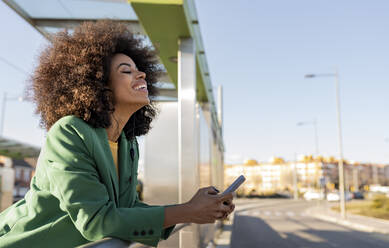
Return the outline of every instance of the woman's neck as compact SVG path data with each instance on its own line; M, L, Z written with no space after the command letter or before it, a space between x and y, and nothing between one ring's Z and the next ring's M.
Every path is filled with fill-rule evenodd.
M132 115L135 111L129 111L128 109L124 111L119 111L121 110L117 108L111 116L110 115L111 120L111 124L106 130L108 138L108 140L113 142L117 142L124 127Z

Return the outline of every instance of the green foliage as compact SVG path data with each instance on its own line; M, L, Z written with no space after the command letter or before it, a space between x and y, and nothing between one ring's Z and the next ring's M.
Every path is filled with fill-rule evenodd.
M389 198L384 195L378 195L374 197L371 206L371 208L376 209L382 209L389 210Z
M372 217L378 218L385 219L389 220L389 198L384 195L377 195L370 201L357 201L351 202L346 204L346 209L348 213L367 216ZM338 206L331 208L334 210L339 212L340 211Z

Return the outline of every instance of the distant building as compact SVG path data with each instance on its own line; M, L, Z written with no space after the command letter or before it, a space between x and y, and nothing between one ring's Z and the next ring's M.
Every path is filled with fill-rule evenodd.
M274 157L268 162L263 162L259 163L255 160L246 160L243 164L229 165L225 165L225 188L229 186L238 176L242 174L246 176L246 181L239 189L236 193L244 195L277 192L293 191L293 180L294 168L296 175L298 188L303 191L313 188L317 189L324 188L331 191L338 187L339 182L338 173L338 162L334 157L325 158L320 156L316 157L310 156L302 156L295 162L287 162L280 158ZM345 187L351 191L355 191L363 189L365 185L377 184L384 185L389 185L389 165L352 163L344 160Z
M242 185L236 193L244 195L252 194L256 194L260 192L264 192L268 193L270 192L287 190L292 181L290 166L282 160L278 158L274 158L273 160L267 163L259 163L254 160L248 160L243 164L233 165L229 165L225 167L225 188L233 182L239 175L243 174L246 178L246 182Z
M20 159L14 159L3 156L0 156L0 211L6 208L14 202L23 198L26 193L29 189L31 179L34 173L37 159L36 158Z
M30 186L30 182L32 177L35 170L35 164L31 164L32 162L33 161L28 162L24 160L20 160L14 159L11 161L13 162L13 166L15 173L15 182L13 194L14 198L14 202L23 198L27 191L29 190Z
M389 185L389 165L388 165L384 167L384 173L386 180L387 180L386 185Z

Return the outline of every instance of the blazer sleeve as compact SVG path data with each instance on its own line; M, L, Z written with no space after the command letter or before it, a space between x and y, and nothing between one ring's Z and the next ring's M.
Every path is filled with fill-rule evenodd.
M164 206L157 206L150 208L146 208L139 205L129 208L118 208L115 204L108 196L108 192L105 184L100 181L100 177L92 156L90 147L85 143L88 138L88 131L91 136L91 130L77 128L77 125L71 125L68 123L57 124L56 122L51 128L47 135L45 151L46 157L45 169L50 182L50 191L59 201L59 205L62 210L68 214L75 227L81 234L86 239L90 241L97 241L107 237L113 237L129 241L133 241L156 247L163 234L163 226L165 215L164 210Z
M163 229L161 235L161 239L166 240L171 234L173 230L176 226L177 225L174 225ZM136 207L150 208L151 207L159 207L154 205L149 205L144 203L139 200L138 194L137 193L136 198L134 205ZM174 204L170 205L164 205L164 207L180 205L178 204Z

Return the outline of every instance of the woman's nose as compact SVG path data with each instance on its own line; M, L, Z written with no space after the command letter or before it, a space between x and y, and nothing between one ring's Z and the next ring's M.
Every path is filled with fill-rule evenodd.
M141 78L145 79L146 77L146 73L142 72L143 71L139 71L138 70L137 79Z

